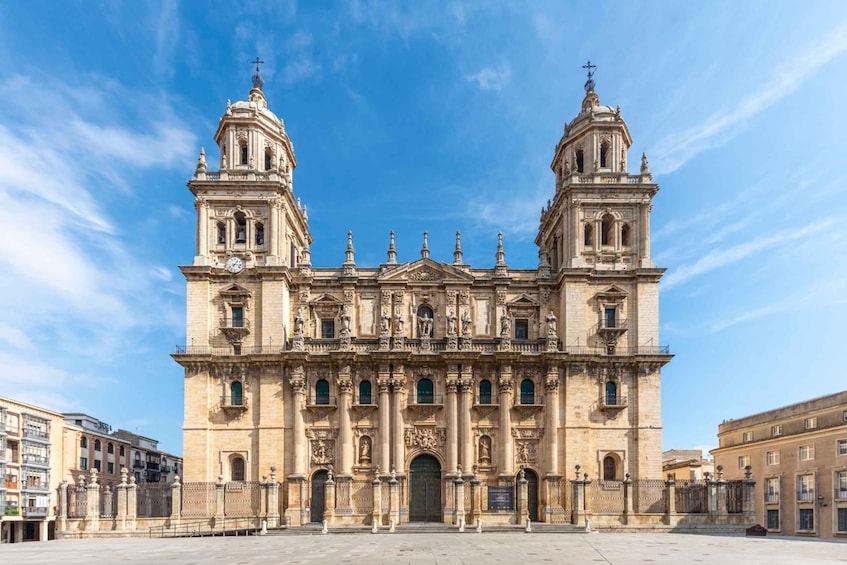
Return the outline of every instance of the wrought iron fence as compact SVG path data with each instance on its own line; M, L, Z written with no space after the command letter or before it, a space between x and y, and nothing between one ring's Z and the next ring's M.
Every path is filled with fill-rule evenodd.
M679 513L707 513L709 510L709 487L707 483L703 481L689 481L675 487L675 510Z
M664 513L666 508L665 500L666 494L666 486L664 481L660 479L642 479L632 481L633 495L634 511L640 513Z
M623 485L621 481L596 480L586 484L586 494L587 507L592 512L598 514L619 514L623 512L625 507Z
M166 483L143 483L138 485L136 495L136 515L141 518L150 517L165 517L170 516L172 508L172 494L171 485Z
M726 482L726 492L727 512L731 514L743 513L744 484L742 480L734 480Z
M255 516L260 513L261 501L261 483L254 481L235 481L226 484L224 490L224 515L228 517L238 517Z
M214 515L216 502L216 486L214 482L191 482L182 484L182 508L181 516L191 518L206 518Z
M370 480L353 480L351 485L352 495L352 504L354 512L362 514L372 512L373 510L373 486Z
M110 485L105 485L100 492L100 516L104 518L109 518L115 516L117 509L117 490Z
M67 504L68 502L67 514L69 518L85 518L87 505L87 492L85 486L68 486L68 495Z

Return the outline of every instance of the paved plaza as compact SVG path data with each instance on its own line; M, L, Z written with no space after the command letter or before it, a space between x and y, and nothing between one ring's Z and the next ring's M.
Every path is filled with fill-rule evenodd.
M678 534L559 534L487 533L479 534L363 534L312 535L252 537L152 539L88 539L5 545L0 546L0 563L53 564L69 565L94 563L243 564L264 563L283 564L468 564L499 563L524 565L554 563L562 564L603 563L616 565L641 563L670 564L693 563L720 564L734 563L771 565L807 563L824 564L847 564L847 542L786 538L748 538L741 536L717 536Z

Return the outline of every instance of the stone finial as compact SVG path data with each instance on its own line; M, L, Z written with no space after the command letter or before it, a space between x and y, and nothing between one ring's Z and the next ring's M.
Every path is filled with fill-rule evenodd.
M91 477L91 484L95 485L97 484L97 480L98 472L96 468L92 468L90 473Z
M462 473L462 469L461 465L457 465L456 469L457 475L461 475Z
M126 467L122 467L120 472L121 478L121 484L127 484L128 476L128 470Z
M642 153L640 171L641 175L647 176L651 175L649 168L648 159L647 161L646 153Z
M270 478L272 482L276 482L276 468L275 466L271 466L270 471L271 471Z
M396 259L395 236L394 232L392 229L390 232L390 238L388 252L388 264L392 264L392 265L397 263Z
M178 486L182 483L181 482L179 475L175 475L174 478L173 484Z
M498 232L498 239L496 255L496 266L505 266L505 254L503 246L503 236L502 232Z
M353 246L353 236L352 231L348 231L347 237L347 241L345 265L355 265L355 254Z
M581 466L579 465L575 465L575 476L577 481L578 481L580 476L580 472Z
M750 465L746 465L744 469L745 469L745 479L750 479L752 475L752 466Z
M459 230L456 233L456 240L454 254L454 265L463 265L463 254L461 246L461 236Z
M204 173L207 171L207 165L206 160L205 151L202 146L199 154L198 161L195 171L195 174Z
M429 258L430 254L428 243L428 232L424 230L423 235L423 243L421 251L421 257L425 259Z

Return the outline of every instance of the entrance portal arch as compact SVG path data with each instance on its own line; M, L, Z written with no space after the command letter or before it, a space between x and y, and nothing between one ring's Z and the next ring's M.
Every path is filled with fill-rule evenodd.
M328 474L327 470L318 470L312 475L311 484L310 517L310 521L319 523L323 521L325 510L325 485L328 479Z
M437 458L428 454L423 454L416 457L410 464L409 479L409 521L414 522L442 522L442 493L441 466Z
M525 467L524 472L525 479L527 482L527 511L528 517L531 521L536 522L538 521L538 475L531 469ZM516 487L515 500L518 500L518 481L520 478L520 471L516 476L515 489Z

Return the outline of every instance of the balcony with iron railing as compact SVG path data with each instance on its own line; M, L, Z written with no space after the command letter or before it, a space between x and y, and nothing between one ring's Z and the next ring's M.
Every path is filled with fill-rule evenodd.
M38 482L24 482L21 490L24 492L49 492L50 488L47 481L40 481Z
M248 406L248 400L246 395L242 394L240 395L225 395L221 396L221 407L225 410L233 410L238 411L247 410Z
M768 492L764 493L764 503L771 504L778 504L780 501L780 494L772 492Z
M28 428L24 428L22 433L23 437L30 440L34 440L41 443L50 443L50 437L49 433L45 431Z
M27 466L44 467L50 467L50 458L46 456L29 453L24 453L22 459L22 463Z
M240 342L246 335L250 334L250 320L245 317L225 317L220 319L219 327L229 340L235 342Z
M529 393L520 393L514 397L514 406L542 406L544 403L544 395L537 395Z
M133 463L133 468L136 469L144 469L146 466L145 462L140 460L135 460Z
M627 397L622 395L612 394L607 394L602 396L601 409L619 409L627 407Z
M23 516L31 518L38 517L47 517L48 513L48 507L34 506L25 506L21 508Z
M797 491L797 502L803 502L807 503L814 502L815 498L815 494L814 491Z
M409 394L407 402L408 404L413 406L424 405L430 405L443 406L443 395L441 395L430 393L412 393L414 394Z
M837 488L834 492L834 498L837 500L847 500L847 489L843 489Z
M330 407L336 407L337 403L336 398L328 394L318 394L312 393L307 398L307 405L311 407L319 407L323 406Z

